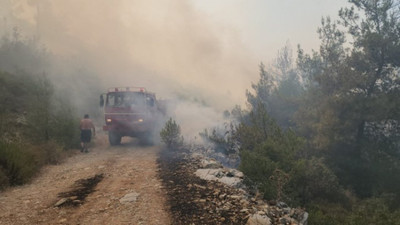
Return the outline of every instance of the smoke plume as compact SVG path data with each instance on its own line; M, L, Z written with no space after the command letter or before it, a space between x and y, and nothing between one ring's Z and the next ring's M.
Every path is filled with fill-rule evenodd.
M57 1L45 0L0 0L0 15L3 19L2 34L14 27L19 27L25 35L37 37L59 62L54 64L54 69L63 82L73 79L80 79L79 72L90 71L91 76L99 80L104 88L115 86L145 86L148 90L156 92L158 98L177 98L188 102L199 101L207 105L206 112L197 108L197 104L191 104L186 107L176 107L183 119L186 112L193 119L196 113L205 120L197 120L203 125L207 124L224 110L245 102L245 91L257 75L257 64L243 44L238 31L212 21L194 7L189 1L173 0L119 0L115 1L103 0L61 0ZM67 69L73 65L79 65L73 70ZM83 82L91 82L87 78ZM217 115L209 115L213 111Z

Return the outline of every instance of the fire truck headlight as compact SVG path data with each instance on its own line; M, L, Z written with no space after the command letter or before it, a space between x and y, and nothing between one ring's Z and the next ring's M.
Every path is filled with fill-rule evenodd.
M106 119L107 124L108 123L111 123L112 121L112 119Z

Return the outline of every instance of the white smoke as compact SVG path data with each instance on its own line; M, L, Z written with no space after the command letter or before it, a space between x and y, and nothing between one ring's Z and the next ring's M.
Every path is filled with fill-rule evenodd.
M195 133L219 120L223 110L245 102L245 91L258 75L258 62L254 61L250 53L242 43L239 32L232 28L216 23L194 8L189 1L173 0L158 1L154 0L118 0L114 1L104 0L60 0L56 1L46 0L0 0L0 17L7 18L7 26L3 29L17 26L28 35L36 36L60 62L54 69L60 78L60 83L64 84L70 79L79 79L81 71L99 80L105 88L115 86L145 86L148 90L156 92L158 98L176 98L176 96L199 100L208 106L203 108L198 104L178 105L175 113L185 133ZM78 89L75 98L79 98L79 94L88 95L91 89L82 91ZM72 71L68 69L69 65L78 65ZM68 62L65 67L61 65L63 61ZM89 82L86 78L81 82Z

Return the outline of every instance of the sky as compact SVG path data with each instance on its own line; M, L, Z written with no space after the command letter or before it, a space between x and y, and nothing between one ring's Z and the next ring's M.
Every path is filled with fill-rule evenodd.
M258 65L262 62L267 65L273 60L277 53L287 42L295 49L299 43L308 53L312 48L317 49L319 44L317 30L322 16L331 16L336 19L338 10L346 4L346 0L188 0L58 0L0 0L0 35L11 31L16 25L24 36L36 36L53 54L70 61L83 64L100 78L105 86L143 86L163 97L178 96L185 99L196 99L220 111L231 108L235 105L244 105L246 89L251 89L251 84L258 81Z
M329 16L337 19L339 9L349 5L348 0L190 0L198 10L202 11L209 17L217 23L223 24L236 30L241 39L250 50L257 60L267 62L275 58L278 51L288 42L294 49L299 43L304 50L318 49L319 43L317 29L320 25L321 19L323 17Z

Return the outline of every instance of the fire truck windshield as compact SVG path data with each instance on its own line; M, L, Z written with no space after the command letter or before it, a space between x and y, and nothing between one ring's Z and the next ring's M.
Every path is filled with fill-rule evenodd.
M109 93L107 96L106 102L106 106L111 107L121 107L126 108L124 107L140 106L144 107L146 103L146 98L143 92L115 92L113 93Z

